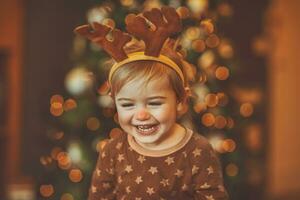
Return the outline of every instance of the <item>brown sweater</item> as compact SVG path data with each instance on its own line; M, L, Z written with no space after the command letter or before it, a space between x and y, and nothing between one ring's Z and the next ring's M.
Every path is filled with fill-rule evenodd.
M189 200L193 199L202 200L228 200L227 193L223 185L223 180L219 162L217 157L211 146L204 137L194 133L188 129L186 136L176 147L162 151L151 151L141 148L134 140L134 139L125 133L116 138L110 139L101 152L93 175L89 196L89 200L109 200L113 199L122 200L169 200L173 199L184 200Z

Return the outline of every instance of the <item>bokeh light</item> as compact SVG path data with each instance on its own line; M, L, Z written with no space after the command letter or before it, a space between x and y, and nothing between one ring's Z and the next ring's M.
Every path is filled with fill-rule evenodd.
M187 4L190 9L194 14L195 12L195 15L198 15L206 10L208 6L208 0L187 0Z
M79 169L71 169L69 173L69 178L72 182L77 183L81 181L83 177L82 171Z
M181 19L185 19L189 17L190 16L190 12L188 8L183 6L179 7L176 9L176 10Z
M193 109L196 113L200 113L204 111L206 111L207 107L206 103L202 102L198 102L193 106Z
M217 35L213 34L212 34L207 38L206 38L205 42L208 47L213 48L217 47L219 45L220 41L219 37Z
M240 114L244 117L248 117L252 115L254 110L253 105L250 103L243 103L240 107Z
M74 200L74 197L69 193L65 193L61 196L60 200Z
M232 163L231 163L227 165L225 170L227 175L231 177L233 177L237 175L239 171L239 169L237 165Z
M236 142L234 140L230 139L225 139L222 144L222 149L223 147L224 151L229 152L233 152L236 148Z
M203 52L205 50L206 46L205 42L203 40L199 39L195 40L192 42L192 49L199 53Z
M208 35L213 33L214 31L214 26L212 22L210 22L212 21L208 19L206 20L202 20L200 23L200 27L204 30L207 35L208 33Z
M229 75L229 71L227 67L221 66L217 68L215 72L216 78L220 80L224 80L228 79Z
M220 115L216 116L215 120L215 124L214 124L217 129L222 129L226 127L227 123L227 121L225 117Z
M67 99L64 103L64 105L63 106L65 111L69 111L75 109L77 107L77 103L76 102L74 99Z
M59 154L58 152L57 159L59 168L66 170L70 168L72 164L71 159L67 152L60 152Z
M213 126L215 122L215 116L211 113L205 113L204 115L203 113L201 120L203 125L205 125L207 127Z
M49 184L44 184L46 185L41 185L40 188L40 192L41 196L45 197L49 197L53 195L54 193L54 189L53 185Z
M218 103L218 98L216 94L210 93L206 95L205 99L205 103L206 103L208 107L215 107Z
M100 122L98 118L94 117L89 117L86 124L88 129L92 131L95 131L99 129L100 127Z

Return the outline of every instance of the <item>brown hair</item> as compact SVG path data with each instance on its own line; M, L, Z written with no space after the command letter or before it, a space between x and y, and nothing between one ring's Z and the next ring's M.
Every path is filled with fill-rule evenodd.
M124 65L116 70L113 75L111 81L111 93L113 97L117 94L124 85L129 82L136 79L143 78L146 85L149 81L159 79L162 77L167 76L170 84L176 95L178 101L182 101L185 95L185 87L187 86L187 82L183 83L179 76L173 69L162 63L156 61L143 60L139 61L135 61ZM186 77L184 70L182 66L181 57L175 51L170 48L170 44L166 44L163 48L161 52L162 54L167 56L173 60L181 69L185 77ZM135 41L133 44L130 44L124 48L127 54L132 52L143 51L143 45Z

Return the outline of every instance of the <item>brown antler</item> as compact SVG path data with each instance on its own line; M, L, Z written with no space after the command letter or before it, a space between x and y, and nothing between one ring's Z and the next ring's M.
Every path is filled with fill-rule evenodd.
M127 34L124 33L117 29L112 30L113 41L106 40L106 36L111 30L112 29L104 25L95 22L93 23L93 27L92 29L90 25L83 25L78 27L73 31L87 38L93 42L99 45L118 62L122 61L128 57L125 52L123 48L125 44L131 40L131 37Z
M136 16L129 20L127 24L127 31L138 38L144 40L146 48L145 51L145 55L154 56L158 56L163 45L169 36L181 31L182 27L180 18L175 9L171 7L162 7L161 11L160 9L155 8L149 11L143 13L144 18L140 16ZM149 29L145 18L150 21L156 28L154 31ZM165 16L166 22L164 19Z

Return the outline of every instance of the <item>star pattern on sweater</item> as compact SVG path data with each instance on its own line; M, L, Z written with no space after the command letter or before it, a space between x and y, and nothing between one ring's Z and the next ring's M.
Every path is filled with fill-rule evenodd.
M186 151L183 151L182 153L185 158L187 157L187 155Z
M211 187L210 185L205 182L204 184L199 187L202 189L207 189Z
M181 170L177 169L174 175L178 177L179 178L183 176L183 170Z
M165 161L168 165L172 165L170 164L174 163L174 157L171 157L169 155Z
M195 165L193 165L192 168L192 175L196 174L198 171L199 169L200 168Z
M128 195L131 191L130 186L127 186L126 188L126 192Z
M162 181L160 183L165 187L169 185L169 179L162 179Z
M145 160L146 160L144 156L140 155L138 159L138 160L142 165Z
M105 158L106 156L106 154L107 153L103 152L102 151L101 158Z
M101 170L97 168L96 171L97 176L100 176L101 174Z
M121 176L118 176L118 180L117 181L118 183L122 183L122 181L123 181Z
M105 183L105 181L102 185L103 188L107 190L107 189L111 188L111 187L110 183Z
M148 170L152 175L158 172L157 167L155 167L151 166L149 170Z
M138 185L139 184L142 182L143 182L142 177L140 176L138 176L135 181Z
M92 193L96 193L97 192L97 188L96 187L92 185L91 189Z
M188 189L188 185L184 183L182 187L181 186L182 191L187 191Z
M154 188L152 187L147 187L147 190L146 191L150 196L155 193Z
M207 168L208 174L209 175L214 173L214 170L212 166L210 166Z
M122 142L118 142L116 146L116 149L120 150L123 144Z
M213 196L214 195L208 195L210 196L206 195L205 194L206 199L209 200L215 200Z
M117 160L120 162L125 159L124 156L124 154L119 154Z
M133 170L131 165L127 165L125 168L125 171L128 173L132 172Z
M194 157L200 156L201 154L201 152L202 150L198 148L194 149L194 151L192 152L194 155Z

